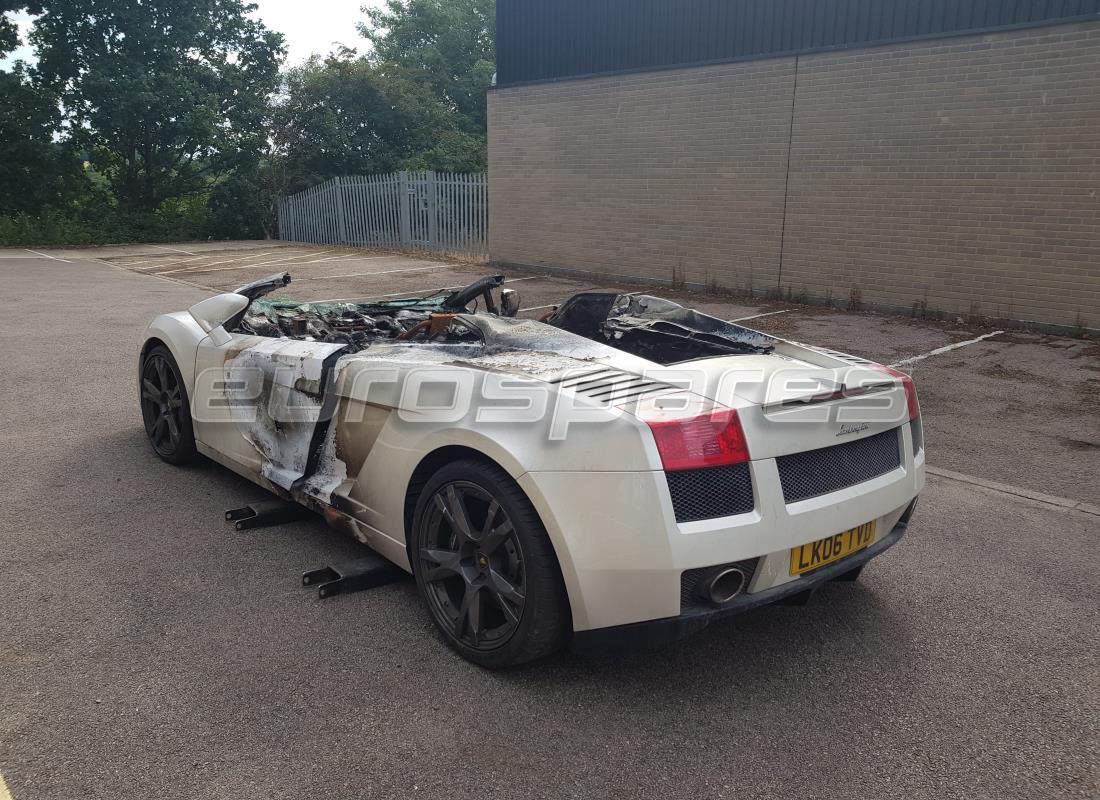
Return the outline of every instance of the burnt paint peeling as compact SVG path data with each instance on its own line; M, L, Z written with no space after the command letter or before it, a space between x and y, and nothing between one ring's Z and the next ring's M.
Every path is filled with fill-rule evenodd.
M398 402L395 382L384 401L353 395L354 379L366 369L398 373L402 367L437 365L508 374L550 384L577 370L604 363L627 375L693 357L770 352L776 340L764 334L719 320L656 297L587 293L567 300L546 322L505 317L491 312L471 313L463 307L476 298L495 311L491 291L504 281L495 275L452 294L377 303L337 303L315 304L262 300L263 295L290 282L288 275L276 275L241 288L252 302L229 326L235 341L226 347L223 365L227 400L237 432L260 454L260 478L284 490L299 501L322 512L329 523L370 544L372 529L361 520L371 498L359 496L357 479L384 425Z

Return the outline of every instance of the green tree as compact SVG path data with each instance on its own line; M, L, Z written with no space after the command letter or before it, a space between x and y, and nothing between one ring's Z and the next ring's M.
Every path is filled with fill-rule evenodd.
M360 32L372 43L370 58L374 63L398 65L410 78L424 82L443 105L458 111L467 133L484 135L486 127L486 93L495 69L495 0L388 0L384 7L367 10L369 23L360 25Z
M57 97L35 86L25 64L17 62L8 70L0 69L0 215L19 213L36 213L48 205L62 203L76 191L81 181L80 168L77 156L64 142L53 140L61 122ZM0 1L0 59L20 45L16 24L3 13L15 9L15 3Z
M373 63L346 50L322 60L315 58L285 73L283 100L275 110L272 137L278 153L287 166L292 190L336 175L376 173L404 169L466 170L484 168L484 140L466 132L458 113L439 102L428 85L398 65Z
M66 142L54 141L53 135L59 121L57 106L48 95L43 95L31 84L22 65L17 63L12 71L0 71L0 215L23 212L36 213L46 206L64 203L75 192L82 181L78 156Z
M277 199L307 186L304 182L293 183L286 169L287 160L273 156L270 152L261 157L238 164L237 168L212 188L208 201L209 221L208 234L216 238L273 238L277 228Z
M369 21L359 29L372 45L365 57L347 48L286 71L280 101L273 112L272 142L275 149L272 161L282 161L284 184L290 192L336 175L386 172L404 168L464 172L486 169L485 97L494 69L495 0L389 0L385 8L367 10Z
M21 7L7 0L0 0L0 59L12 52L20 43L17 26L13 20L6 16L6 12L17 10Z
M266 142L263 126L267 97L276 85L283 38L245 15L256 7L237 0L144 0L140 3L115 0L39 0L31 40L37 50L36 83L60 100L64 124L75 142L88 149L96 169L105 176L123 211L149 212L158 209L167 199L182 198L207 189L215 177L228 173L243 159L255 158Z

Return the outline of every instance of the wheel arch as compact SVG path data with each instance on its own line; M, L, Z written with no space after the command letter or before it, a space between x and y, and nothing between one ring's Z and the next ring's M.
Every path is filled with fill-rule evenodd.
M465 458L473 458L487 462L511 474L504 466L480 450L464 445L451 444L438 447L422 457L412 472L407 483L402 516L405 537L405 544L412 564L412 554L410 548L413 518L417 501L424 486L433 474L446 465Z
M172 350L167 343L157 336L150 336L144 343L140 351L139 360L143 362L150 350L157 346L163 346L170 350Z
M189 316L184 320L181 314L165 314L156 317L147 329L139 353L137 368L139 377L142 364L148 352L157 345L161 345L168 349L174 359L182 377L189 399L193 394L195 379L195 358L198 344L206 335Z
M156 335L150 335L145 340L140 349L137 366L139 381L144 363L150 351L157 346L162 346L172 352L172 350L168 343ZM172 356L175 357L174 351Z
M531 505L547 533L556 561L556 565L566 587L566 600L569 605L572 618L574 605L574 593L577 589L571 570L564 569L564 565L572 563L567 554L561 552L561 541L553 534L554 528L548 524L542 509L543 504L535 501L519 480L521 476L515 475L507 467L480 450L465 445L449 444L438 447L425 455L411 473L406 490L402 517L405 536L405 547L411 569L415 569L415 560L411 551L413 515L422 489L433 474L446 465L465 458L474 458L495 466L509 475Z
M157 336L148 336L142 345L138 361L137 387L142 417L147 435L154 450L161 459L175 466L181 466L195 461L197 454L192 421L189 390L178 357L168 342ZM170 421L175 420L175 426L169 425L171 431L178 427L178 432L173 435L173 446L168 450L160 449L155 432L156 426L150 424L149 409L145 399L145 368L151 355L158 359L157 372L161 371L158 363L165 360L171 361L167 366L173 374L173 380L179 393L181 402L174 411L164 405L164 400L157 401L160 415L169 414ZM165 378L161 372L160 385L162 391L166 391Z
M193 363L189 364L185 361L181 362L180 356L172 346L169 339L155 335L151 335L145 341L140 350L137 366L137 379L140 384L145 361L151 351L159 346L167 350L174 360L184 382L184 388L189 401L192 395L193 385Z

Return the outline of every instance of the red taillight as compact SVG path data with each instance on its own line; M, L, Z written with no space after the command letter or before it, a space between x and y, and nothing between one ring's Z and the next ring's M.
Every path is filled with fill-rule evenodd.
M665 471L677 471L735 464L749 461L749 454L743 431L735 409L714 408L703 414L682 418L643 418L652 431Z
M882 365L882 369L889 374L901 380L904 390L907 403L909 420L911 421L920 416L920 408L914 383L912 379L909 375L890 367Z

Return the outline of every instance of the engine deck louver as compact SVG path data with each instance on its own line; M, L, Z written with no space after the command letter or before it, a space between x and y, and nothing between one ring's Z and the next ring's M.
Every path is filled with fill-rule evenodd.
M570 375L552 382L563 388L606 405L611 405L675 391L675 386L612 368L599 368L579 375Z

